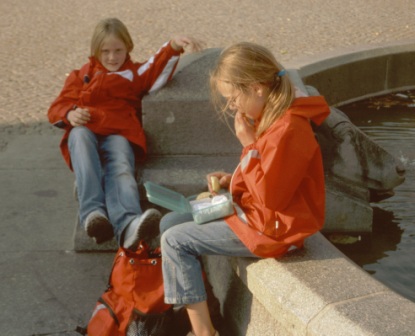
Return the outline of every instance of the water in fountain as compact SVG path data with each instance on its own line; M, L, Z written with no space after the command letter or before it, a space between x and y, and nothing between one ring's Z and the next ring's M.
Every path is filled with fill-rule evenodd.
M406 171L406 179L403 184L395 188L395 195L378 203L371 204L374 210L373 231L370 235L362 235L362 239L352 244L335 244L339 249L360 266L379 280L403 296L415 302L415 177L415 91L406 91L376 97L342 106L339 108L348 115L352 122L364 132L375 142L399 159L404 164Z

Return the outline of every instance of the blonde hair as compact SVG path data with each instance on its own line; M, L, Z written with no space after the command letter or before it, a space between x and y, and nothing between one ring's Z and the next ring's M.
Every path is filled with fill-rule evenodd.
M254 43L246 42L242 42L233 45L223 50L219 57L216 67L210 74L210 82L212 101L214 105L224 118L228 112L229 103L225 103L218 89L219 82L223 82L230 85L235 89L247 95L253 84L260 84L269 88L269 94L263 111L261 120L257 128L256 133L258 138L276 120L282 116L292 103L295 96L293 85L287 75L281 75L280 72L283 68L277 61L271 52L264 47Z
M95 28L91 41L90 50L91 48L91 55L99 59L101 52L101 48L104 41L108 36L113 35L122 41L123 41L129 54L133 50L134 46L132 39L127 28L119 19L115 18L107 18L100 21Z

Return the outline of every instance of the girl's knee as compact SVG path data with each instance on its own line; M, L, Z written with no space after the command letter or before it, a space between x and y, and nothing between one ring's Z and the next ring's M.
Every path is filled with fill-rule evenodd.
M163 254L168 254L168 249L169 251L172 247L172 238L174 241L174 236L172 237L169 232L163 232L165 233L161 233L160 241L160 245L162 253Z
M165 232L172 227L187 222L192 221L193 218L191 214L187 213L182 214L174 212L170 212L163 216L163 217L160 222L160 231L161 233Z
M162 234L168 230L171 227L175 225L173 221L172 222L172 217L173 217L171 212L169 213L168 213L164 216L162 218L159 224L160 229L160 233Z
M122 167L134 168L135 163L134 158L134 152L131 145L126 138L116 135L111 135L104 138L101 147L104 161L113 164L122 165Z
M124 137L120 135L110 135L106 137L105 142L105 147L107 147L109 152L110 151L116 151L114 152L119 153L122 155L126 155L131 156L133 152L130 142Z
M87 127L83 126L77 126L72 129L69 134L69 138L68 140L69 144L72 144L76 142L81 142L90 141L94 139L95 139L95 137L92 131L90 131Z
M183 232L183 227L181 226L172 225L167 227L165 231L160 231L161 236L160 243L163 249L163 246L172 248L176 248L181 245L185 240L186 242L186 235L184 230Z

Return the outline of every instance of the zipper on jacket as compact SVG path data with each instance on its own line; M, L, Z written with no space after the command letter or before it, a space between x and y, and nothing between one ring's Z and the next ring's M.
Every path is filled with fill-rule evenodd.
M232 192L232 184L234 176L239 167L240 167L241 163L239 162L236 168L235 168L230 181L230 186L229 190L232 196L233 193Z

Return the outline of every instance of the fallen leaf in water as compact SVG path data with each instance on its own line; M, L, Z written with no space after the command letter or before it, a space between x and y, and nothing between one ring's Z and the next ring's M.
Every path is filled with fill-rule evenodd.
M343 234L331 234L333 235L329 235L328 237L331 242L335 244L352 244L357 242L361 240L361 237L359 236L354 236Z

